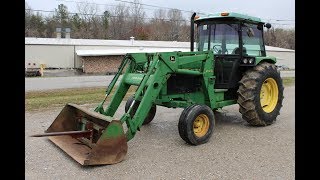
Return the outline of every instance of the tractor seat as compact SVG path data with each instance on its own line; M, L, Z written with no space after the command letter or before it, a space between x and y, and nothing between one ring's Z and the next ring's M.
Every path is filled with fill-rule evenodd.
M232 51L232 54L240 54L240 48L238 47L236 48ZM243 54L246 54L247 52L245 47L243 47Z

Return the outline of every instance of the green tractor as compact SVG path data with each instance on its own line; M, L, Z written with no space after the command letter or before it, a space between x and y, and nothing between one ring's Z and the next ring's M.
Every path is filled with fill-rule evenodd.
M187 143L194 145L206 143L214 133L215 121L214 111L220 108L238 103L243 119L253 126L266 126L274 123L282 107L283 95L283 89L282 81L275 65L277 59L266 55L263 33L263 27L270 28L270 24L262 22L259 18L235 13L225 13L211 14L207 16L199 17L194 13L191 18L191 52L134 53L126 54L116 75L107 88L105 99L92 111L71 103L67 104L44 134L38 134L33 136L49 136L49 139L82 165L113 164L123 160L127 152L127 141L131 140L144 124L150 123L156 115L156 106L163 106L171 108L184 108L179 119L178 128L181 138ZM125 106L125 113L119 119L113 116L131 86L137 86L134 96L130 97ZM113 89L116 89L108 104L103 106ZM196 35L196 50L194 48ZM122 127L125 122L126 127Z

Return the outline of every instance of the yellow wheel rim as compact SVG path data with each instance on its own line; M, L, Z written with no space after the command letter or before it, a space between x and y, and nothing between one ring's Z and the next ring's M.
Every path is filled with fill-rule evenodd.
M276 82L273 78L267 78L263 83L261 88L260 95L260 102L263 110L268 113L272 112L275 108L277 104L278 100L278 86Z
M194 133L197 137L201 137L205 136L208 131L209 127L210 123L209 125L209 120L208 116L204 114L200 114L195 120L193 124L193 129Z

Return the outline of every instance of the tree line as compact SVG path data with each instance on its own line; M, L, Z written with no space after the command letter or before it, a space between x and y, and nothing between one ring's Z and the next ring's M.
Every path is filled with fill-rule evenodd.
M111 8L104 11L102 15L98 13L98 5L82 3L77 5L77 13L70 12L65 4L59 4L55 10L48 15L44 16L41 11L33 10L26 2L25 7L25 37L53 38L56 37L56 28L71 28L71 38L80 39L103 39L126 40L130 38L128 37L134 36L136 40L172 41L180 41L185 42L190 41L190 23L189 19L184 18L183 13L178 9L168 9L170 10L160 9L154 10L152 18L148 18L141 4L139 4L139 0L134 0L134 2L130 7L120 3L114 7ZM291 29L271 28L265 32L266 45L292 49L295 49L295 30ZM191 18L191 12L189 16Z

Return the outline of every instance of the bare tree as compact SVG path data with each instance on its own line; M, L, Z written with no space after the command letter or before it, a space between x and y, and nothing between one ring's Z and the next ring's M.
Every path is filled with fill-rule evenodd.
M145 28L143 27L144 23L144 21L145 13L141 4L140 5L140 0L134 0L134 1L130 9L130 22L131 32L132 36L137 37L137 39L145 38Z
M150 32L150 39L153 40L167 40L169 39L168 32L169 34L168 22L166 22L166 18L167 18L166 14L167 14L166 10L162 9L158 9L154 11L153 19L151 20L149 24Z
M180 28L183 18L181 11L177 9L170 9L167 16L168 16L170 24L170 35L169 40L173 40L178 41L179 39L179 34Z
M33 14L31 7L25 2L25 36L28 37L45 37L45 33L44 32L46 27L45 24L43 17L40 13Z
M46 17L45 18L46 29L45 30L45 36L48 38L54 38L56 34L55 34L57 26L58 28L59 26L59 22L57 22L54 16L54 14L52 14Z
M109 26L110 16L111 16L110 12L106 10L106 12L105 10L102 18L103 28L104 28L103 31L104 29L103 34L103 36L106 40L108 37L108 32Z
M285 48L291 49L295 49L295 33L294 29L286 29L274 28L273 28L266 30L264 36L266 45Z
M179 33L179 37L178 41L182 41L186 42L190 41L190 23L187 21L182 21L182 23L180 27Z
M114 39L127 39L131 36L128 33L130 29L128 20L129 14L128 7L127 7L123 4L119 3L115 8L110 10L109 12L111 13L110 24L111 29L110 30L110 34L113 38Z
M71 38L102 39L129 39L130 36L134 36L138 39L143 40L170 41L190 41L190 22L184 18L181 11L177 9L171 9L168 11L161 9L155 10L153 14L153 18L149 21L144 20L145 16L145 13L139 0L135 0L132 6L128 7L123 4L118 4L114 9L106 9L102 15L98 14L99 10L97 5L91 3L83 2L77 4L78 14L69 14L67 6L60 4L58 6L52 14L45 16L39 13L35 13L26 1L25 4L25 37L55 37L55 31L56 27L60 27L64 28L69 27L72 29L71 34ZM274 28L274 27L264 32L265 41L266 45L291 49L295 49L295 29Z
M164 22L167 17L166 15L167 13L165 9L158 9L154 11L154 15L153 19L156 21Z
M77 9L79 13L81 19L86 22L90 22L93 17L97 15L99 9L97 4L93 4L88 2L80 2L76 4L77 8Z
M30 36L31 29L30 25L30 21L32 14L31 7L27 4L29 3L25 2L25 34L26 38L28 36Z
M71 29L71 37L74 38L82 38L82 36L80 32L81 30L82 24L82 20L77 12L76 14L72 15L70 19Z
M77 3L77 10L78 10L81 21L81 27L79 30L79 32L82 37L83 38L87 39L92 38L98 38L100 30L97 28L101 28L95 23L99 22L99 18L97 18L98 8L98 6L99 5L86 2L79 2L81 3Z

